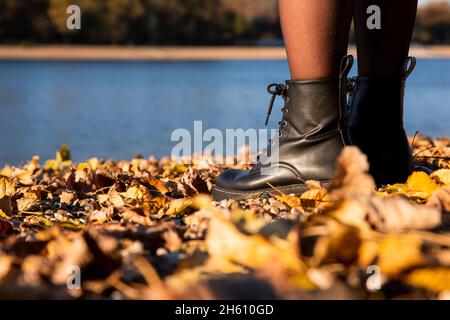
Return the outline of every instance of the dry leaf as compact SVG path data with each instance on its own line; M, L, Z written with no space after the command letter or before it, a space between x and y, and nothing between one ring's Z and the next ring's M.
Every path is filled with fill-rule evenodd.
M1 282L3 278L7 276L10 271L12 267L13 262L13 258L9 256L5 255L4 255L0 253L0 282Z
M13 182L9 179L4 177L0 177L0 199L6 197L11 197L14 195L15 191L15 186Z
M317 266L326 263L335 263L350 264L357 260L358 256L358 252L361 241L359 229L333 220L328 220L324 226L324 235L319 237L314 247L314 254L310 261L310 265Z
M122 210L121 214L123 219L126 220L134 222L145 226L149 226L154 225L154 224L150 218L142 214L137 213L136 211L131 209L126 208Z
M411 285L423 288L432 291L439 293L439 292L450 291L450 268L436 267L438 268L426 268L416 269L410 272L405 278L405 282Z
M362 153L357 147L349 146L344 148L337 161L335 177L333 178L330 190L330 197L337 200L354 197L368 196L372 195L375 189L375 183L373 178L368 174L369 170L369 164L367 160L367 156Z
M436 183L429 175L424 172L419 171L417 172L413 172L406 182L405 186L405 190L406 194L410 195L415 197L427 199L431 194L439 188L439 187Z
M248 236L240 232L236 227L226 220L216 218L211 220L206 240L208 246L208 250L211 256L231 261L254 269L263 268L270 261L281 265L286 270L294 272L304 272L304 266L297 254L295 246L291 245L287 245L283 247L276 246L263 236L259 235L252 235ZM227 242L222 240L227 238Z
M450 186L450 169L441 169L434 172L429 176L434 179L439 183L445 185Z
M431 229L441 225L441 214L437 209L417 205L401 198L373 198L367 203L368 217L368 221L379 230L386 232L394 232L412 229Z
M382 297L376 293L369 293L364 284L367 266L378 265L382 272L384 298L445 298L449 291L446 284L447 270L450 265L449 201L448 170L450 166L450 139L433 139L418 136L414 143L415 162L428 174L414 173L407 183L388 186L376 191L365 157L356 147L346 148L338 160L336 176L329 192L317 181L306 181L310 190L299 196L284 195L236 200L211 201L210 191L216 177L225 167L210 156L194 156L189 164L176 162L167 157L161 159L136 157L130 161L103 161L93 158L77 165L71 162L69 148L62 148L55 159L47 162L47 168L41 168L37 157L19 167L7 166L0 170L0 270L0 297L68 298L67 294L76 299L147 298L247 298L328 299ZM81 270L82 289L68 291L66 282L77 264ZM230 165L234 168L246 169L249 165Z
M377 254L378 258L375 264L380 268L382 272L390 276L394 276L399 274L405 270L414 267L422 265L424 262L424 257L421 251L422 241L419 236L405 234L400 236L388 236L379 243L377 247Z
M429 198L426 204L431 207L435 208L440 211L443 212L450 212L450 186L448 186L441 189L435 191Z
M73 193L65 192L66 191L62 192L60 196L60 200L62 203L71 204L74 199L75 199L75 195Z

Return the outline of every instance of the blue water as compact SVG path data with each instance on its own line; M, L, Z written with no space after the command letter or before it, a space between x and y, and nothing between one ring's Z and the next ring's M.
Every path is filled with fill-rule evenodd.
M267 84L271 82L281 82L288 77L288 65L282 61L227 61L205 62L18 62L0 62L0 166L7 163L17 165L38 154L43 159L52 158L59 145L66 142L72 149L73 157L77 162L95 155L102 158L129 159L137 154L162 156L169 154L175 143L170 141L171 132L177 128L193 129L193 120L203 120L203 128L262 128L269 97L265 90ZM405 120L408 133L412 134L417 130L433 136L450 135L450 59L434 60L419 60L416 69L408 81L407 90ZM280 116L279 109L275 107L270 125L274 128Z

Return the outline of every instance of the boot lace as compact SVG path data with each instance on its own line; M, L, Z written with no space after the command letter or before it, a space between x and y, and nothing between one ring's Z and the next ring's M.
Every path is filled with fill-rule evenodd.
M283 84L275 83L271 83L267 88L267 92L272 95L268 108L266 115L265 126L267 126L269 121L270 116L272 111L275 100L277 96L282 96L286 102L288 101L287 90L287 86ZM279 122L278 121L279 129L280 129L279 134L281 138L281 129L287 125L287 121L283 120ZM281 110L283 114L285 114L289 111L285 104L283 108Z
M265 121L265 126L267 126L269 121L270 115L271 115L274 103L277 96L282 96L285 102L285 103L281 110L283 114L289 113L286 104L289 100L289 98L287 95L287 91L288 87L286 85L277 83L271 83L267 88L267 92L272 95L268 108ZM283 120L278 122L279 128L278 133L279 137L282 137L282 130L287 124L287 120ZM273 144L273 140L269 138L269 148L264 152L267 154L271 145ZM257 157L257 162L260 163L260 154Z

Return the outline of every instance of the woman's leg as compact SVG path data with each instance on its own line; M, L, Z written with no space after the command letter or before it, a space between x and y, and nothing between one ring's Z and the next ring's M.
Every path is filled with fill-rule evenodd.
M396 76L402 73L402 67L404 62L408 55L417 9L417 0L357 0L355 6L354 21L358 55L358 70L360 76ZM367 13L367 8L372 5L377 5L381 10L381 28L370 30L367 26L367 20L370 14Z
M410 60L409 66L405 68L416 14L417 0L357 0L355 7L355 24L358 55L358 62L359 76L356 80L355 85L351 87L350 112L347 119L347 130L349 141L360 148L368 157L370 165L370 171L378 185L383 185L404 182L412 171L412 156L408 140L403 125L403 108L405 85L406 79L414 67L416 60ZM381 24L379 29L370 29L367 25L367 20L371 13L367 14L368 6L375 5L379 7L380 11Z
M348 37L353 11L354 0L278 0L280 18L287 55L292 79L295 80L324 78L337 75L339 68L341 58L347 54Z

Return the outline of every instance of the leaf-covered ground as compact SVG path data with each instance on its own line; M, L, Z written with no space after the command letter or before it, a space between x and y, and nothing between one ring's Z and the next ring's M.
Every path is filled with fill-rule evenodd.
M345 148L338 161L336 176L331 187L325 190L318 182L309 181L310 190L300 197L280 193L276 190L260 198L241 201L210 202L209 194L215 178L224 167L215 164L213 159L198 161L189 166L172 162L168 159L136 158L128 162L100 161L95 157L84 163L72 164L68 147L61 147L55 159L40 164L37 157L21 167L4 167L0 172L0 298L153 299L263 298L306 299L339 299L450 298L450 139L433 139L418 137L412 141L417 164L423 170L413 173L406 183L389 186L376 190L372 177L367 174L368 166L365 156L353 147ZM76 287L79 270L81 289Z

